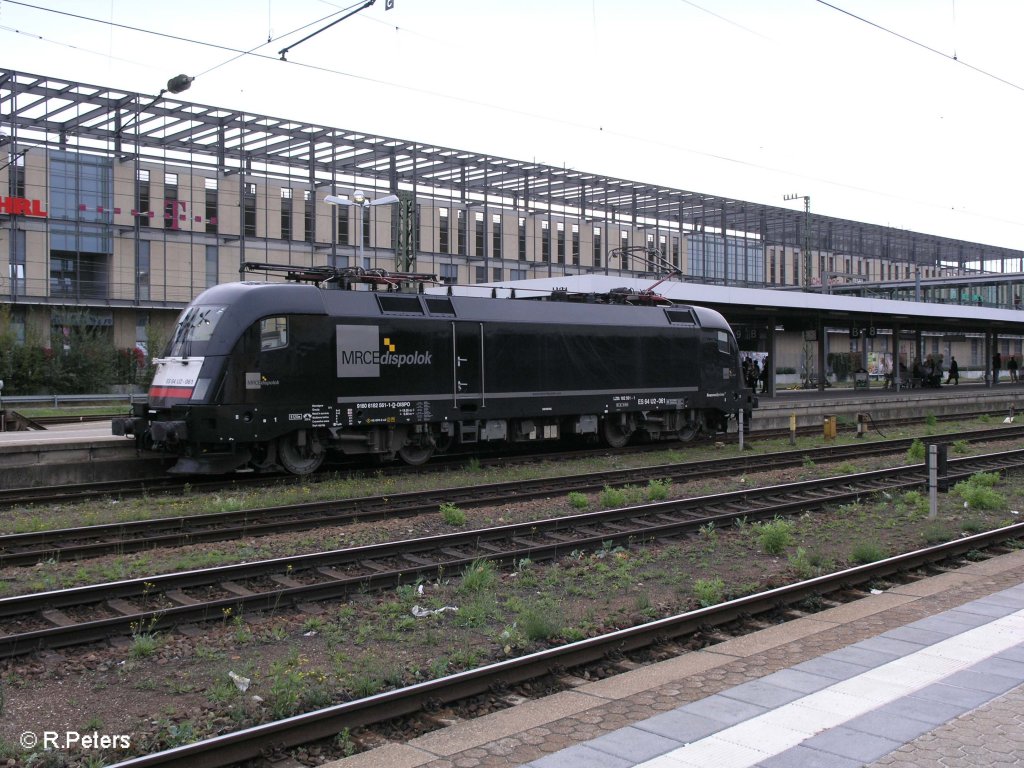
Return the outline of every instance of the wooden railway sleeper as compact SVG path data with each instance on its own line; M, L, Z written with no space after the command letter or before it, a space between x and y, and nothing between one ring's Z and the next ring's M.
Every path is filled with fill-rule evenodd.
M203 601L193 598L180 589L174 589L165 592L164 595L169 599L179 605L197 605Z
M342 580L346 578L345 574L330 567L324 566L315 569L315 572L333 580Z
M425 558L412 553L403 553L401 556L402 559L414 565L427 566L439 565L436 559Z
M46 609L41 612L42 617L57 627L71 627L78 623L59 610L55 609Z
M488 542L480 541L476 543L478 549L495 554L502 554L506 549ZM463 557L463 555L451 549L446 549L441 551L448 554L455 559Z
M124 616L132 616L143 612L140 608L129 601L122 598L111 598L106 601L107 606L116 612Z
M220 582L220 587L230 594L239 597L251 597L256 593L236 582L228 580L229 581Z

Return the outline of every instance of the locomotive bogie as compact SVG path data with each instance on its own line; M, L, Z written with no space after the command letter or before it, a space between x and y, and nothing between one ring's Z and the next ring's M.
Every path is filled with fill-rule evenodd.
M690 439L702 430L724 431L738 410L749 416L755 402L740 377L739 352L732 331L718 313L697 307L637 307L323 289L310 285L239 283L211 288L183 313L171 344L159 364L148 404L113 425L114 433L135 436L141 446L179 454L179 472L220 472L245 466L304 474L315 470L330 451L417 464L458 446L549 441L570 437L598 437L612 447L622 447L638 433L650 439Z

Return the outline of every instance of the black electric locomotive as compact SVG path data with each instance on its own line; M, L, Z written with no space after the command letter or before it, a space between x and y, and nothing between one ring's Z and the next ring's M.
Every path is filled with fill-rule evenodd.
M500 298L369 290L345 270L293 271L290 282L238 282L209 288L181 313L172 338L157 365L147 404L135 404L132 415L114 420L113 433L135 437L141 447L177 454L173 473L220 473L247 466L305 474L318 468L328 450L419 464L451 447L500 442L520 443L574 436L595 436L614 448L624 446L634 434L689 440L701 431L722 432L741 410L748 421L756 401L742 379L738 347L730 327L719 313L705 308L670 304L647 292L580 297L556 293L546 299ZM398 278L379 272L360 277L389 285Z

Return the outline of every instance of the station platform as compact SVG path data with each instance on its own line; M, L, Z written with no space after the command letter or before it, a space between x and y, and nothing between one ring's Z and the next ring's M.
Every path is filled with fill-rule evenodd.
M159 454L140 455L133 440L111 434L111 422L106 421L64 424L41 430L0 432L0 489L6 490L64 484L75 484L133 479L162 478L173 461Z
M932 388L889 390L874 381L868 389L837 387L824 389L779 389L773 397L757 394L759 403L751 422L751 431L786 429L790 427L790 416L795 414L798 427L819 426L824 416L835 416L855 423L856 413L867 413L873 421L927 415L951 417L983 411L1006 415L1019 413L1024 405L1024 382L1002 383L990 387L982 383L970 383Z
M391 744L328 764L333 768L647 768L814 768L1024 765L1024 551L1017 551L876 593L865 598L600 681L583 682L571 690L436 731L402 744Z

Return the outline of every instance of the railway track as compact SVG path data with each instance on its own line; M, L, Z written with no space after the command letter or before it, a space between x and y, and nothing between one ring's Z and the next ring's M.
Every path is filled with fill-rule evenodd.
M665 480L679 484L706 477L735 475L760 469L769 461L774 468L798 466L809 460L817 462L836 461L905 452L916 438L909 438L789 451L771 455L745 456L551 478L285 506L89 526L0 536L0 566L23 566L53 560L72 560L111 554L122 554L161 547L187 546L191 544L314 529L400 516L412 516L435 513L443 502L466 507L478 507L579 492L595 492L609 486L644 484L651 480ZM1024 436L1024 426L959 433L956 439L969 441L1014 439ZM942 442L950 436L934 436L922 442ZM226 487L213 483L209 489Z
M924 480L921 466L904 467L603 511L416 539L72 588L0 599L0 622L7 633L0 636L0 658L19 655L43 648L91 642L139 631L151 632L196 622L296 605L344 598L356 590L388 588L462 570L481 558L506 566L526 559L542 561L603 547L686 536L707 525L727 526L739 519L758 520L854 501L880 492L919 487ZM977 472L1013 470L1024 465L1024 449L949 461L951 481Z
M125 498L155 493L209 492L229 488L259 487L276 482L316 482L316 476L298 478L285 474L243 472L209 479L202 476L174 476L65 485L15 488L0 488L0 507L35 504L73 503L92 499L114 497ZM445 471L453 467L461 467L471 459L480 461L482 466L542 460L558 461L606 452L608 448L601 447L581 450L536 452L525 455L503 452L480 456L472 454L438 457L425 466L413 467L397 464L388 467L388 473ZM871 421L871 428L879 433L886 428L922 423L924 419L917 417ZM687 444L667 442L632 445L618 453L667 450L677 446L684 450ZM747 441L785 438L791 434L788 429L757 430L746 437ZM991 410L938 416L938 421L963 420L994 415ZM365 471L365 463L338 464L329 471ZM821 435L821 428L815 426L798 428L797 435ZM737 435L714 435L715 442L737 443ZM839 432L852 432L856 427L849 427Z
M347 730L379 724L493 691L504 691L526 682L544 678L557 678L562 670L572 674L591 665L622 656L653 647L662 649L674 643L679 653L685 653L684 639L716 628L779 611L780 607L797 606L812 597L826 606L852 601L869 592L867 585L882 579L904 576L914 581L914 572L990 548L999 549L1004 542L1024 537L1024 523L920 550L712 606L494 664L207 739L172 749L129 759L118 764L119 768L220 768L332 737Z

